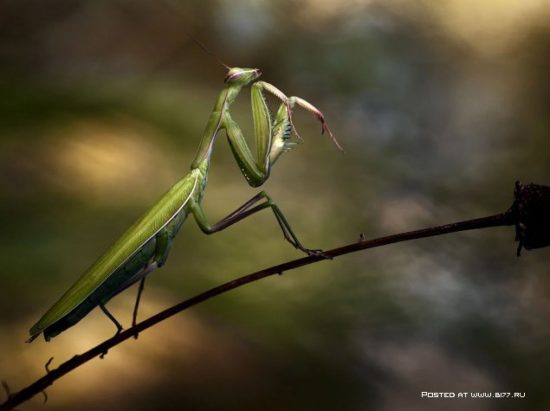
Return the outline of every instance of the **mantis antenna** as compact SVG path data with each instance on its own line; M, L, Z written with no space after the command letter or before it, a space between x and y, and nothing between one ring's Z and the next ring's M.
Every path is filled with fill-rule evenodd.
M206 53L215 59L219 64L225 68L225 69L229 70L232 68L227 65L216 55L205 45L196 38L188 33L186 32L185 34L199 47Z

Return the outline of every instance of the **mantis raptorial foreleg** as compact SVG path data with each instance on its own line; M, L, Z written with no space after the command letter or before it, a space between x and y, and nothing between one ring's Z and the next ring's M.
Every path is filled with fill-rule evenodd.
M259 81L254 84L254 87L256 85L272 94L283 102L285 110L286 111L282 112L283 106L280 107L277 117L281 114L288 116L289 123L297 136L301 141L301 138L297 132L292 120L292 110L296 104L310 112L320 121L322 128L322 133L327 132L333 142L340 151L344 151L332 133L325 120L323 113L313 105L304 99L296 96L287 97L285 94L276 87L267 82Z
M323 132L327 132L337 146L341 149L327 125L321 112L314 105L299 97L288 97L281 91L271 84L259 80L251 86L251 100L254 128L254 137L257 155L254 157L238 125L231 117L229 110L224 113L222 126L225 128L231 149L243 175L252 186L258 186L264 183L269 177L271 167L282 153L292 148L296 144L289 141L293 131L298 135L292 121L292 109L297 105L311 112L321 123ZM264 90L275 96L282 101L273 122L263 95Z

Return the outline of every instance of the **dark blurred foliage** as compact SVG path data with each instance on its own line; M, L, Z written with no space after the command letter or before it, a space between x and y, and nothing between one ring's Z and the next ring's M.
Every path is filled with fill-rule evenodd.
M306 246L328 248L355 240L361 231L370 237L502 212L511 204L515 180L550 184L549 11L542 1L445 0L436 2L399 0L245 1L66 1L6 0L0 3L0 281L0 376L16 390L42 374L44 361L53 355L57 364L110 335L114 327L97 312L49 343L23 344L29 327L118 235L188 168L225 73L218 63L188 39L191 33L229 65L260 67L267 82L319 105L347 153L341 156L307 113L296 113L295 120L305 142L279 160L265 188L277 201ZM503 228L421 240L347 256L259 282L212 300L146 333L59 381L49 392L48 409L111 410L129 409L396 410L504 410L549 409L547 382L550 376L548 248L515 257L514 230ZM166 266L148 279L142 316L229 279L300 255L283 241L272 215L266 212L212 237L204 237L190 218L178 238ZM214 222L257 192L246 185L222 137L218 140L204 207ZM420 391L525 391L524 400L420 400ZM132 288L109 303L119 319L128 325L135 292ZM247 91L234 108L235 117L249 135L252 131ZM22 409L44 409L38 397Z

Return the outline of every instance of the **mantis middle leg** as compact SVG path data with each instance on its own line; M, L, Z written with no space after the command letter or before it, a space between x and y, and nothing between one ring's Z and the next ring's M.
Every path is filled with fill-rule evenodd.
M155 253L153 261L146 265L137 277L141 277L139 285L138 292L135 302L132 318L132 326L136 326L140 301L144 288L146 278L148 274L158 268L162 267L165 263L169 254L173 240L172 225L181 225L181 221L173 221L166 227L161 230L155 237L156 242ZM138 337L138 333L133 336L136 340Z
M309 249L303 246L294 233L286 218L280 209L266 192L261 191L240 207L218 222L213 225L209 224L202 208L197 202L191 203L191 210L201 230L206 234L212 234L220 231L234 224L255 213L264 209L271 208L286 240L296 248L304 252L309 255L318 255L322 254L322 250L314 249Z

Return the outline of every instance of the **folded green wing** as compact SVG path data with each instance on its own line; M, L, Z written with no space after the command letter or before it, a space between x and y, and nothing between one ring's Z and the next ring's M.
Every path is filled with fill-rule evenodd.
M99 286L161 229L185 206L196 190L199 176L197 172L192 172L179 181L152 207L127 230L73 285L41 318L30 330L31 338L35 337L51 325L65 316L86 299Z

